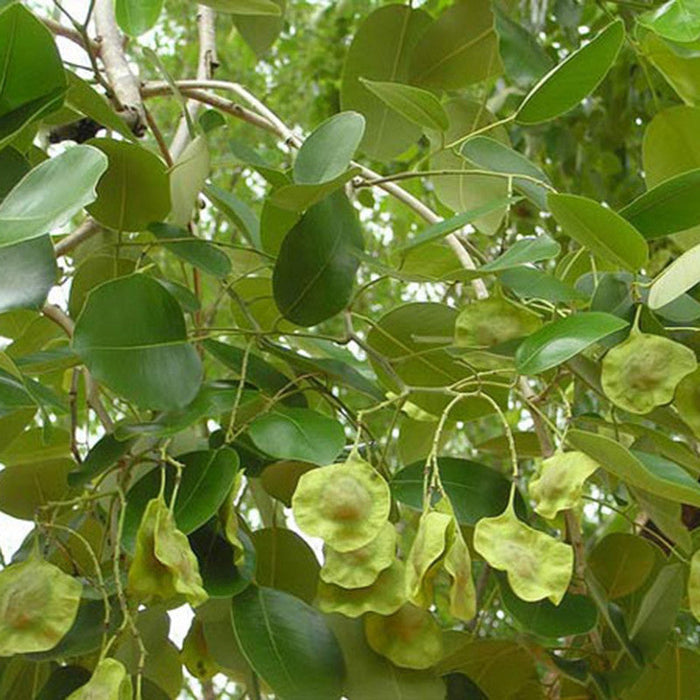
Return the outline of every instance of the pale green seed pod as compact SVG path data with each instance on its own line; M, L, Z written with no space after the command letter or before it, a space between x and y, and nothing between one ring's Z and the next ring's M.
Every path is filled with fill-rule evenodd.
M538 329L542 323L539 316L525 307L502 297L494 297L476 301L469 304L462 309L457 319L455 329L455 345L461 347L486 348L529 335Z

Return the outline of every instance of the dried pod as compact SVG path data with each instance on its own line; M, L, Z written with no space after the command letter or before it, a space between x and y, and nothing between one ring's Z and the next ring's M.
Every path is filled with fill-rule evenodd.
M624 342L611 349L605 356L602 363L601 381L604 393L613 404L631 413L644 414L656 407L670 402L680 381L697 368L695 353L684 345L660 336L642 333L635 329Z
M685 376L676 387L674 403L681 417L692 430L696 437L700 437L700 367L693 372Z
M437 572L438 566L432 568L444 554L446 546L447 532L452 520L450 516L444 513L436 511L426 511L421 516L417 532L410 552L407 559L406 586L408 597L412 603L421 607L428 608L433 602L432 580Z
M185 535L177 529L173 515L162 497L151 499L147 505L138 531L134 556L128 575L128 591L140 601L147 602L157 599L176 604L180 603L182 598L193 606L201 605L209 597L203 587L197 560Z
M537 477L530 481L528 489L530 496L535 502L535 511L546 518L554 518L559 511L575 507L580 502L584 481L597 470L599 466L597 462L582 452L573 451L564 453L558 453L542 462Z
M696 550L691 559L690 570L688 582L688 594L690 611L699 623L700 621L700 550Z
M358 617L368 612L373 612L382 615L388 615L393 613L406 603L405 580L405 567L401 561L395 560L393 564L382 572L373 584L368 587L348 589L319 581L317 596L317 603L321 611L328 613L336 612L349 617Z
M347 462L311 470L301 476L292 499L292 506L295 519L300 528L309 535L320 537L333 549L339 552L346 552L359 549L373 540L385 525L389 514L391 498L388 485L372 466L358 457L351 455Z
M541 326L540 316L521 305L510 301L502 297L492 297L473 302L464 307L457 318L455 328L455 345L461 347L488 348L518 338L531 334Z
M338 552L329 547L326 548L324 565L320 571L320 577L323 582L348 589L368 587L377 580L381 572L389 568L395 560L396 540L396 531L393 525L387 522L376 537L363 547L347 552Z
M123 664L112 658L104 658L96 667L89 682L68 696L67 700L132 700L133 694L131 680Z
M370 612L365 618L365 633L368 644L375 652L387 658L397 666L414 669L425 669L431 667L442 658L443 650L442 631L429 612L408 603L387 618Z
M62 570L33 554L26 561L8 566L0 572L0 656L12 656L18 654L41 652L51 649L64 637L74 623L78 611L82 590L81 582L66 574Z
M566 593L573 571L574 554L572 547L526 525L518 519L514 511L512 501L500 516L481 519L476 525L474 535L474 547L494 569L506 571L509 583L514 593L525 601L532 602L547 598L557 606Z

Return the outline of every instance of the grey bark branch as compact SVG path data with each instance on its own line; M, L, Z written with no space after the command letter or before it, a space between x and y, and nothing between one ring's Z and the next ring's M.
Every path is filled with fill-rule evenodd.
M112 0L96 0L94 11L94 18L100 44L100 55L104 64L106 74L116 99L121 107L126 113L127 122L131 125L134 133L139 136L145 132L147 123L141 98L139 81L132 71L125 55L123 44L123 37L116 22Z
M199 44L199 56L197 74L197 80L206 81L211 80L218 63L215 24L216 14L214 10L204 5L199 5L197 17ZM173 159L177 158L184 150L189 140L189 134L187 122L184 117L180 121L170 149ZM201 101L189 100L186 107L191 119L195 119L201 105Z

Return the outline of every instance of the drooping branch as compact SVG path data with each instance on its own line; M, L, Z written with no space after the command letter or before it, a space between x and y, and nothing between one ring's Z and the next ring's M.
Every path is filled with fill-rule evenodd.
M104 64L106 73L115 98L125 113L125 118L136 135L141 136L145 132L147 123L141 98L139 81L131 70L124 51L123 42L123 37L116 22L112 0L96 0L94 11L94 18L100 44L100 55Z

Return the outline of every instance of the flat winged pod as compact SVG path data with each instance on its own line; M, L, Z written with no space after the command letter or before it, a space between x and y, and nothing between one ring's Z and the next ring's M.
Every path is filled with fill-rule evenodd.
M683 420L692 430L696 437L700 437L700 367L693 372L685 376L679 383L676 388L674 404Z
M573 452L558 453L542 462L539 469L537 477L530 481L528 488L530 497L536 502L535 511L546 518L554 518L558 512L575 507L580 502L584 481L597 470L599 466L597 462L582 452L572 451Z
M656 407L670 402L680 381L698 367L695 354L690 348L669 339L655 335L642 333L634 328L626 340L609 351L603 358L601 380L604 393L613 404L631 413L646 414Z
M444 555L448 529L453 519L445 513L434 511L426 511L421 516L415 538L407 559L406 586L408 597L412 603L421 607L428 608L432 603L432 579L435 572L430 569Z
M309 535L320 537L333 549L339 552L346 552L359 549L373 540L384 526L389 514L391 498L388 484L370 464L356 456L351 455L348 461L312 470L301 476L292 499L292 506L295 519L300 528Z
M476 614L476 593L472 577L471 557L467 546L456 522L453 522L453 529L444 559L444 568L452 580L449 593L450 607L450 614L464 621L470 621Z
M145 602L158 599L168 602L178 602L181 597L195 607L207 600L208 596L203 587L197 560L185 535L177 529L173 514L168 508L163 498L159 497L149 501L138 530L134 557L128 575L128 591L138 599Z
M53 648L68 632L76 619L83 586L80 581L68 575L57 567L32 554L26 561L6 567L0 573L0 656L48 651Z
M395 613L387 617L371 613L364 618L366 639L370 647L377 653L387 658L397 666L414 669L425 669L434 665L442 658L443 652L442 630L428 611L407 603Z
M381 572L389 568L395 560L396 542L396 531L393 525L387 522L376 537L367 544L359 549L346 552L338 552L327 546L325 552L325 561L320 573L320 577L323 582L348 589L361 588L372 585L377 579Z
M382 572L373 584L368 587L348 589L319 581L316 603L323 613L337 612L348 617L358 617L370 611L382 615L388 615L395 612L406 603L405 580L405 567L401 561L395 560L393 564Z
M123 664L112 658L104 658L96 667L88 683L74 691L66 700L132 700L133 692L131 680Z
M690 610L694 617L700 622L700 550L696 550L691 559L690 570L688 582L688 594Z
M518 338L531 334L541 326L541 320L538 315L523 306L501 297L493 297L473 302L464 307L457 318L455 328L455 345L462 347L475 347L488 348Z
M526 525L516 517L511 500L505 511L500 516L481 519L476 525L474 533L474 547L494 569L507 571L508 581L514 593L523 600L533 602L548 598L553 604L558 605L566 593L573 571L574 555L572 547Z
M227 540L234 550L234 564L239 567L243 564L245 557L245 550L239 536L239 525L238 514L235 508L235 500L240 490L242 481L242 471L238 471L236 475L231 491L228 497L224 502L219 512L225 535Z

